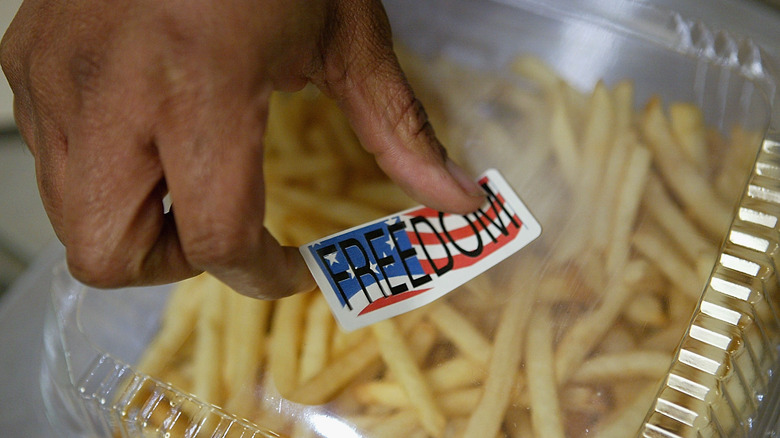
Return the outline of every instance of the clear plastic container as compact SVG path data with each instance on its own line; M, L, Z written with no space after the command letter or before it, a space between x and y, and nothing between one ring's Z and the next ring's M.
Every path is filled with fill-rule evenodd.
M554 308L559 326L552 334L554 347L564 342L566 329L609 299L609 286L600 296L588 282L609 285L612 278L585 278L587 261L556 260L547 249L559 250L599 220L596 216L570 221L577 203L559 177L531 171L532 154L522 146L534 142L531 115L505 108L507 82L521 89L533 86L506 72L519 56L536 56L575 88L587 94L601 81L611 87L625 79L631 79L637 108L657 95L663 102L690 101L702 109L705 123L727 136L735 125L754 134L747 143L723 145L714 161L730 159L729 148L739 148L747 163L730 162L738 171L729 183L731 198L723 200L729 216L713 246L714 252L696 266L698 275L681 293L688 296L690 307L676 307L675 301L663 301L661 311L670 328L667 341L668 369L657 384L645 385L641 390L650 393L643 405L644 420L633 423L637 436L660 437L762 436L773 428L780 405L775 374L780 366L780 317L777 272L780 243L780 142L776 72L769 71L762 51L752 43L673 13L638 2L620 2L618 7L597 2L519 0L510 2L386 1L396 38L418 56L431 60L442 58L474 74L460 89L438 89L450 70L432 61L427 68L410 68L409 75L426 99L448 99L446 119L464 122L450 134L463 140L459 158L477 171L493 166L502 171L543 227L542 241L495 270L494 282L522 274L524 284L542 285L556 270L577 270ZM102 291L81 286L60 267L53 289L53 306L46 329L43 381L48 413L68 436L169 436L260 437L291 433L285 419L304 425L314 437L372 437L361 425L341 415L342 405L337 402L311 406L286 400L265 381L260 396L267 415L253 422L133 368L157 332L171 288L163 287ZM652 304L637 306L633 323L620 316L614 326L602 327L600 336L629 330L637 337L653 338ZM561 388L558 396L564 412L576 404L578 395L586 394L592 404L622 405L627 400L576 386ZM567 416L567 436L609 436L582 412ZM497 147L499 135L511 135L518 148ZM468 290L452 292L451 303L467 302ZM537 258L533 269L521 274L531 252ZM445 436L459 436L460 426L449 425ZM515 433L505 419L500 433L511 436ZM519 416L527 416L533 408L518 408ZM534 303L558 298L536 296ZM490 313L507 304L500 299ZM651 222L642 216L637 223ZM593 259L596 265L609 262Z

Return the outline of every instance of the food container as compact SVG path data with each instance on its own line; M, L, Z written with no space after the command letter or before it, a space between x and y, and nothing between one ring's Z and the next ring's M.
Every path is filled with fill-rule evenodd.
M619 395L605 384L563 386L556 391L557 411L566 413L563 427L567 436L636 436L659 437L762 436L775 428L780 396L776 375L779 366L780 324L777 267L780 223L780 143L776 63L750 41L680 15L639 2L511 1L393 1L386 4L397 41L422 60L407 69L434 121L445 118L453 128L439 132L455 146L452 153L476 172L492 166L502 171L544 229L540 240L521 250L513 263L497 266L497 276L525 275L517 293L533 293L532 306L543 305L556 324L546 336L559 360L563 344L587 345L589 339L567 340L566 333L586 318L611 321L598 330L599 341L586 351L572 354L594 359L611 352L599 339L610 338L610 346L626 332L632 347L649 345L662 330L667 338L652 352L669 355L660 378L642 386L646 399ZM666 278L629 313L610 313L612 281L632 269L620 259L575 257L583 248L575 242L599 223L605 210L589 209L609 187L591 186L592 199L582 202L563 173L547 173L544 162L580 171L589 159L566 164L566 154L538 156L534 153L565 145L565 139L536 138L540 128L560 133L543 114L554 114L555 101L545 100L545 85L560 86L559 78L568 82L570 104L603 84L613 91L622 80L632 80L634 106L623 123L635 123L651 111L678 101L696 104L706 125L718 132L721 140L704 159L713 167L704 171L716 186L715 174L728 172L718 199L727 220L710 228L713 253L703 253L687 271L687 287ZM260 379L257 395L266 414L262 421L246 419L135 367L160 327L171 286L110 291L96 290L79 284L60 266L53 287L53 305L47 322L42 377L48 415L69 436L210 436L261 437L292 433L287 421L305 425L307 436L342 437L372 436L363 426L341 414L344 402L312 406L291 401L274 392L272 381ZM675 180L661 169L680 161L655 155L637 159L641 165L614 185L616 211L630 203L640 212L631 227L649 230L666 215L644 211L638 200L620 191L634 176L651 174ZM678 261L653 250L681 243L654 241L648 233L634 235L622 258L644 257L640 266L664 278ZM535 401L519 401L520 396L505 409L515 408L516 423L503 418L498 436L519 436L520 423L530 421L537 434L557 418L536 417ZM641 415L623 425L608 416L630 400L640 404ZM717 209L699 192L677 203L700 201L698 222ZM578 395L582 406L608 406L604 412L575 411ZM643 141L652 143L657 125L644 125ZM465 422L441 430L445 436L456 436ZM470 293L468 289L451 293L454 304ZM673 240L688 239L667 230L659 234ZM551 394L542 387L530 392L543 399ZM583 121L569 120L570 125L588 125L587 110ZM530 332L539 327L537 314L528 326ZM621 369L621 362L601 362L606 367ZM687 187L702 183L685 178L680 184ZM525 351L525 360L538 356L533 348ZM540 365L523 362L522 373ZM673 296L687 296L685 306ZM481 333L492 340L492 328ZM616 270L601 269L614 263Z

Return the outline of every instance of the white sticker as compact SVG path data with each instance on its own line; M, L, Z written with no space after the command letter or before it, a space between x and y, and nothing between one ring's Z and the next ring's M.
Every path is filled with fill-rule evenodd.
M302 255L331 308L335 317L344 330L350 331L415 309L432 302L490 268L536 239L541 233L541 226L503 178L498 171L490 169L477 180L487 195L487 202L475 212L465 215L446 214L426 207L417 207L323 238L300 247Z

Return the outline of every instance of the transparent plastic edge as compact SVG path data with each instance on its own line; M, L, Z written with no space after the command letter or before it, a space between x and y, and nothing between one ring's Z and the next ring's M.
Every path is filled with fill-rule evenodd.
M780 384L777 373L780 369L780 284L777 277L780 264L780 132L770 131L765 139L727 235L690 324L683 337L670 368L637 436L652 438L763 436L774 427L780 407Z
M143 437L163 437L168 436L195 437L204 426L214 432L211 437L235 436L261 438L272 438L278 435L243 419L231 415L219 407L207 403L166 383L134 370L132 366L114 357L91 343L79 324L79 304L87 288L70 276L62 262L55 267L52 289L52 304L46 324L57 324L57 330L46 330L44 364L41 376L42 389L48 418L67 429L68 435L88 436Z
M492 0L492 2L526 10L538 15L558 18L565 17L597 24L602 27L649 41L673 51L735 70L756 83L771 104L773 129L780 131L780 105L777 86L780 81L780 59L774 59L752 40L722 29L713 28L701 21L690 18L673 10L665 9L644 0L624 1L617 8L614 1L575 2L567 0Z
M730 430L744 434L768 430L780 404L777 396L770 397L770 389L780 385L776 377L780 340L780 292L778 288L777 270L780 254L756 251L727 240L720 253L760 265L759 270L752 278L720 261L713 271L692 320L701 316L704 322L700 325L692 324L686 332L670 369L637 436L652 437L731 436ZM276 435L255 429L249 424L168 385L136 372L130 366L93 347L91 366L79 373L68 363L71 384L83 413L101 414L88 416L93 429L118 436L164 436L177 425L183 411L196 413L188 423L188 436L194 436L201 425L208 421L226 421L225 434L230 424L248 428L244 436L271 437ZM700 24L670 12L668 17L679 33L673 38L662 32L649 31L640 35L697 55L704 54L705 60L730 66L758 82L771 103L777 101L775 72L766 72L761 51L748 40L737 42L724 33L713 34ZM775 125L779 118L772 117L773 130L766 137L731 228L769 241L771 249L780 248L780 132ZM723 355L702 354L696 349L704 344L708 353L718 348L702 340L702 334L691 333L691 329L714 333L709 339L724 335L720 323L738 330ZM695 374L713 376L718 386L703 392L694 390L695 385L682 386L671 381L697 382L689 377L692 369ZM722 304L723 285L720 281L732 284L725 289L743 290L750 299L731 298L737 305L729 307ZM163 430L145 431L144 426L151 415L159 415L160 409L169 415ZM739 213L743 210L751 210L774 225L741 219ZM736 408L734 398L743 395L751 401L748 412ZM128 408L143 391L149 394L141 408ZM755 376L759 386L748 388L750 370ZM520 2L507 0L493 0L514 6ZM768 308L770 313L764 318L762 307ZM166 407L159 402L164 399L172 402ZM772 111L777 112L778 105L772 105Z

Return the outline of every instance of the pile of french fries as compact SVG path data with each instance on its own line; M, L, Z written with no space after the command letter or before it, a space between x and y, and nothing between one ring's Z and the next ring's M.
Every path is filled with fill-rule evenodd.
M405 59L406 68L438 131L454 155L478 173L488 167L499 168L543 226L542 237L518 253L435 303L348 334L337 326L319 290L271 302L244 298L206 274L176 285L158 331L136 369L283 436L303 437L629 437L637 431L666 372L705 283L754 158L758 136L734 126L727 137L706 126L701 110L688 102L665 105L654 96L637 111L631 81L609 87L600 81L589 93L574 89L536 57L519 57L501 77L465 71L444 61L433 62ZM283 244L297 245L415 205L379 171L332 102L310 88L298 93L273 95L266 142L267 226ZM176 434L177 426L150 422L146 427ZM176 421L187 425L186 411Z

